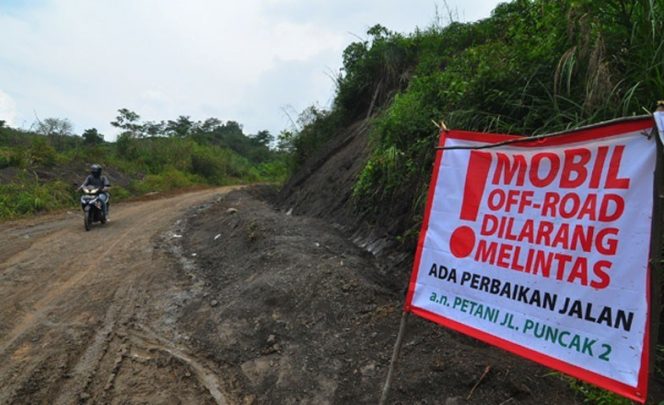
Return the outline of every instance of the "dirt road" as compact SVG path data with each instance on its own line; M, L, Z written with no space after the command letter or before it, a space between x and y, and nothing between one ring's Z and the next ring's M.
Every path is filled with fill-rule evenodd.
M114 206L110 223L85 233L80 213L71 212L22 221L0 224L0 403L142 403L225 403L214 367L186 351L188 337L177 333L173 326L176 309L185 304L196 283L165 251L165 239L179 237L167 232L186 210L211 200L230 189L216 189L184 194L169 198Z
M385 264L354 244L334 225L314 218L293 216L269 205L276 192L267 186L229 193L229 188L200 191L163 199L113 206L111 222L85 233L80 212L62 213L0 225L0 404L143 404L321 404L376 403L389 361L400 316L405 270ZM566 381L541 367L412 316L389 403L552 404L577 402Z

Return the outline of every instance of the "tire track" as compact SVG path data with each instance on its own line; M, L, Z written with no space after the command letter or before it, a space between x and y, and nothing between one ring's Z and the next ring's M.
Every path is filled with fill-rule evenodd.
M0 403L28 402L39 403L113 402L113 395L121 395L120 403L135 397L140 401L159 402L171 395L183 402L210 402L225 403L214 372L198 361L187 351L168 344L166 339L150 337L154 351L160 344L162 356L177 359L177 363L164 367L132 364L132 373L145 374L146 381L128 381L120 377L128 348L125 341L137 316L147 319L149 315L164 310L160 308L142 308L150 305L150 297L158 297L164 293L158 290L180 282L163 253L152 246L155 237L169 228L186 209L204 203L216 194L226 192L232 188L225 188L184 194L169 198L115 206L111 223L85 233L78 215L68 218L63 214L23 221L0 225L0 234L7 232L12 235L1 242L2 250L10 252L0 267L0 283L0 296L10 298L0 303L0 338ZM199 383L192 387L174 378L184 367L191 370ZM140 339L136 338L133 343L142 347ZM153 300L154 305L163 305L160 300ZM48 363L58 358L58 366Z

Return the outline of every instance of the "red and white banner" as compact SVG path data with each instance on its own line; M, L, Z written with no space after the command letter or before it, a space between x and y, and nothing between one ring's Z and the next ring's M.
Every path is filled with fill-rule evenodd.
M627 121L542 139L482 149L471 149L522 137L447 130L441 134L439 146L454 149L438 150L405 309L425 318L643 403L647 390L648 357L649 261L656 147L652 119Z

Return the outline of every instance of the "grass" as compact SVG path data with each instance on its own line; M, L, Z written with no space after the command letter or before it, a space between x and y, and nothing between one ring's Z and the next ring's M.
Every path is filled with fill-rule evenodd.
M14 218L27 215L54 209L74 207L77 201L77 196L73 191L72 187L60 181L56 181L43 184L34 181L17 184L4 184L0 185L0 219Z

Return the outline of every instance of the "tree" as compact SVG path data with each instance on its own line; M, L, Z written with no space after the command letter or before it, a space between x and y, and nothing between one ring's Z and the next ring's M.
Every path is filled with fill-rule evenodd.
M68 119L52 118L47 118L43 120L37 120L33 125L36 133L46 136L53 147L57 150L63 150L65 143L65 136L73 136L73 125Z
M283 130L278 136L277 141L277 149L282 152L291 153L294 149L294 140L297 136L292 132L287 130Z
M43 120L39 120L34 124L36 133L46 136L69 136L73 135L73 126L68 119L52 118L47 118Z
M223 123L222 121L216 118L209 118L204 121L195 122L189 134L191 138L200 144L207 144L212 143L214 137L214 133L220 128L222 127Z
M167 124L163 121L156 123L158 122L147 121L142 126L142 132L147 135L153 137L163 135Z
M96 128L92 128L85 130L82 135L82 137L84 140L84 144L89 145L97 145L103 143L104 141L103 135L102 135L98 132Z
M180 115L176 121L169 120L166 125L166 132L171 136L181 138L188 136L196 124L191 120L189 116L184 116Z
M198 126L200 130L207 133L212 132L219 127L223 125L222 121L216 118L207 118L203 123Z
M142 125L139 123L140 115L126 108L118 109L119 114L114 121L111 122L111 125L117 128L125 130L122 133L127 133L133 138L137 138L143 136L142 129Z
M230 133L241 135L245 135L243 133L243 129L242 125L235 121L230 120L232 121L227 121L222 127L225 133Z
M117 137L116 144L118 156L119 156L125 159L136 159L138 156L137 142L130 132L126 131L121 134Z
M268 148L272 143L274 141L274 137L269 131L265 130L260 130L253 138L253 140L259 144Z

